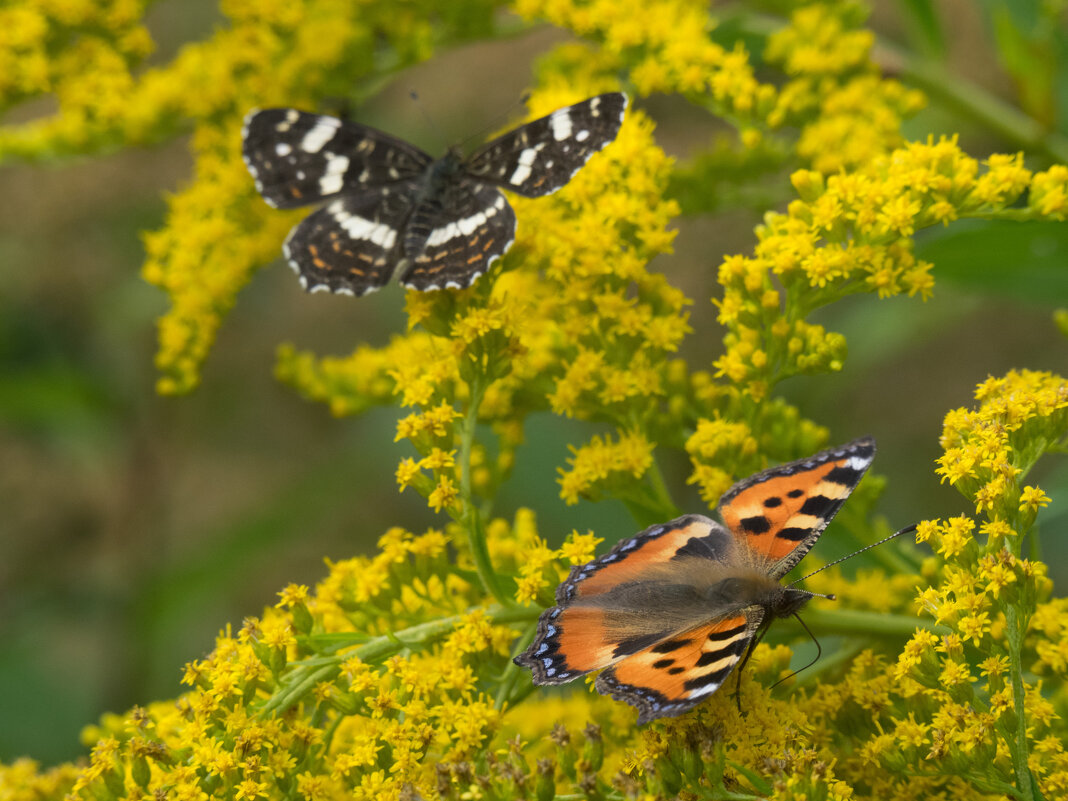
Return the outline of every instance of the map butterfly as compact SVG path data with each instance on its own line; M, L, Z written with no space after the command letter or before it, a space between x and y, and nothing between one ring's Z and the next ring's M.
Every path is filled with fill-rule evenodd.
M718 509L722 523L694 513L649 528L618 543L610 552L586 564L573 567L566 581L557 588L555 605L541 614L535 639L514 662L530 669L536 685L559 685L600 669L594 687L600 692L639 708L638 724L688 711L715 692L752 648L760 633L774 618L794 615L815 594L781 584L779 580L803 558L860 481L873 460L876 446L871 437L861 439L765 470L735 484L721 497Z
M269 205L285 209L324 202L290 232L283 248L304 289L360 296L384 286L399 267L402 286L420 291L467 288L507 251L514 239L516 218L500 188L528 197L548 195L565 185L592 155L616 139L628 101L622 92L596 96L525 124L489 142L465 158L456 147L437 160L411 144L362 124L286 108L255 110L246 117L243 133L243 157L259 191Z

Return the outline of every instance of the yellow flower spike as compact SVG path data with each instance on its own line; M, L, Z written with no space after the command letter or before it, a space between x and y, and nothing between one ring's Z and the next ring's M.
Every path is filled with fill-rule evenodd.
M635 480L640 479L652 464L652 445L638 431L620 435L618 442L613 442L609 436L603 439L595 435L588 444L580 448L571 448L573 455L568 461L572 470L558 469L561 488L560 496L569 504L577 503L580 496L596 492L600 486L629 478Z

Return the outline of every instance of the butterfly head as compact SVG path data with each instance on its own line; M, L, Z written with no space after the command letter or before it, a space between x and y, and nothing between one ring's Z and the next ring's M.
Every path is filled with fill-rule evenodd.
M789 617L794 615L810 600L815 597L831 600L836 600L836 595L825 595L797 589L790 587L780 587L781 592L774 595L765 607L769 613L769 617Z
M433 195L439 193L446 187L455 182L462 171L463 161L463 154L457 147L451 147L444 156L434 161L427 166L424 175L428 194Z

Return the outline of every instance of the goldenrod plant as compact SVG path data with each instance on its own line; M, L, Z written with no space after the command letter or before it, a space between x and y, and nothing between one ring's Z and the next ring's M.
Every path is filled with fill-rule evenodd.
M511 659L529 644L538 617L569 570L641 528L689 512L708 513L733 481L844 440L831 414L808 420L780 391L786 379L848 370L846 338L815 321L818 311L859 294L872 304L901 295L900 316L935 295L939 266L916 256L916 236L964 220L1063 221L1068 213L1068 147L1058 134L1039 135L1037 114L1010 153L967 154L955 136L905 129L932 80L921 69L886 78L863 5L849 1L755 3L719 9L693 0L377 2L370 0L222 0L219 27L160 66L139 68L152 45L140 0L14 0L0 10L0 92L5 106L46 94L58 103L54 115L0 127L0 159L46 162L164 140L191 130L193 176L169 201L164 225L145 234L144 277L171 299L158 331L159 392L178 395L196 388L216 335L246 285L275 258L300 213L271 210L259 197L241 159L241 121L252 106L318 107L324 99L374 85L447 46L547 23L572 34L539 59L527 106L529 120L601 92L626 91L632 100L618 138L557 193L538 199L511 198L519 223L516 245L469 289L406 294L407 326L382 347L349 343L340 357L279 345L276 377L340 418L380 406L396 409L396 453L371 457L397 476L396 504L428 504L441 522L423 533L390 528L371 555L332 561L315 587L292 584L259 616L222 629L210 654L184 666L184 693L106 716L85 730L86 758L50 768L25 757L0 767L2 801L169 799L716 799L1056 799L1068 797L1068 601L1055 593L1041 557L1042 509L1065 500L1046 495L1030 472L1068 447L1068 378L1022 367L997 377L974 376L975 404L946 414L939 463L914 468L959 490L975 512L919 522L897 508L891 522L873 511L882 479L870 477L846 505L858 540L872 543L895 527L918 522L916 547L892 545L874 569L831 568L806 584L840 602L807 612L808 626L833 640L815 669L772 689L798 665L784 640L761 644L740 678L739 704L723 690L687 715L637 727L635 710L584 688L538 689ZM524 425L534 413L588 422L587 436L558 460L559 493L569 503L619 500L634 519L631 531L574 531L555 549L531 507L503 518L494 505L525 445ZM717 185L741 183L747 170L786 201L764 211L752 249L706 265L721 285L714 300L688 297L667 278L677 219L718 207ZM651 95L674 95L730 125L735 135L682 164L664 153L645 100ZM722 327L722 347L703 342L697 363L678 354L696 318L714 317ZM683 458L706 509L682 508L662 464ZM971 95L959 95L981 120L1000 125Z

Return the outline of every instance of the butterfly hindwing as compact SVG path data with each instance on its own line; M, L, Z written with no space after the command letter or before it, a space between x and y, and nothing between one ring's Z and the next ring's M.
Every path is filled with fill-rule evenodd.
M639 726L656 718L678 715L687 711L718 690L744 655L763 618L763 610L759 607L750 607L735 614L710 621L698 627L652 645L622 660L600 673L595 683L598 691L639 708Z
M243 157L260 193L269 204L278 208L292 208L311 204L336 195L369 191L419 177L432 161L430 156L412 145L368 126L331 117L284 108L252 111L246 118L243 133Z
M282 249L305 289L312 292L322 289L337 293L359 296L379 288L388 282L394 269L400 234L411 209L404 193L392 193L383 197L360 195L340 197L306 217L292 230Z
M514 240L516 225L515 214L503 195L496 189L465 180L458 183L441 204L423 204L414 210L406 229L405 248L411 262L401 277L401 284L407 288L421 291L450 288L466 288L491 267L493 263L508 250Z
M720 499L719 512L726 526L753 551L769 563L769 575L778 579L787 573L810 549L861 479L875 457L875 442L870 438L862 438L840 447L826 450L809 457L762 471L734 485Z
M590 157L615 139L622 123L628 99L623 93L610 93L591 98L577 104L560 109L547 116L525 124L484 145L465 162L465 171L472 177L527 197L537 197L552 193L565 185Z
M515 661L531 669L536 684L560 684L597 669L601 669L707 619L708 606L686 582L664 582L658 578L697 560L707 560L711 569L730 559L737 545L730 533L719 524L701 515L688 515L647 529L618 543L611 551L585 565L573 567L567 580L556 589L557 605L542 613L534 641Z

